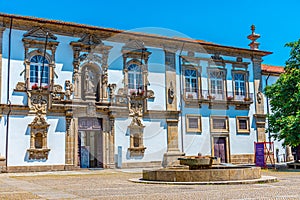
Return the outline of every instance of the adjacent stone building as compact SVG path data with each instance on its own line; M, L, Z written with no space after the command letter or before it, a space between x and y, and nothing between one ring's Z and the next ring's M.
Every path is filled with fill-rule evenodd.
M262 58L272 52L258 50L258 35L252 26L252 33L247 37L251 40L250 49L227 46L185 38L171 38L163 36L132 32L126 32L118 30L58 21L4 14L0 14L0 131L0 151L4 170L12 171L61 170L83 168L143 167L152 166L173 166L178 164L177 158L183 155L208 155L220 157L222 163L254 163L254 142L266 141L264 100L262 93Z

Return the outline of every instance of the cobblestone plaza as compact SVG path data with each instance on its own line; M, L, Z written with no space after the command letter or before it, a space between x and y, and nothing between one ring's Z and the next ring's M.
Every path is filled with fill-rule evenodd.
M55 172L29 173L16 173L0 174L0 199L156 199L249 199L300 199L300 170L290 170L281 171L267 170L262 170L262 175L269 176L276 176L279 181L274 183L258 184L226 185L177 185L155 184L141 184L128 181L128 179L141 177L141 169L136 169L124 170L112 169L110 170L90 170Z

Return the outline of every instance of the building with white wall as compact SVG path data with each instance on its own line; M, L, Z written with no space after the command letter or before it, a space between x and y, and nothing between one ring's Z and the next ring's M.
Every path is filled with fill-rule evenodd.
M259 36L252 26L252 33L248 37L251 41L249 49L215 44L203 41L184 38L173 38L157 35L152 35L43 19L5 14L0 14L0 126L0 152L4 165L3 169L10 171L59 170L82 168L101 168L149 166L176 166L181 155L207 155L220 157L221 161L227 163L254 163L254 142L266 141L264 100L261 99L262 83L261 63L264 56L271 54L271 52L259 50L256 40Z

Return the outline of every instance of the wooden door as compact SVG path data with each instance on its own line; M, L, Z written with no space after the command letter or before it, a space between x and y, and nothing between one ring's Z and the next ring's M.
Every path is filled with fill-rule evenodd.
M220 137L218 138L214 138L214 156L218 157L220 158L222 163L226 163L227 162L226 153L226 138L224 137Z

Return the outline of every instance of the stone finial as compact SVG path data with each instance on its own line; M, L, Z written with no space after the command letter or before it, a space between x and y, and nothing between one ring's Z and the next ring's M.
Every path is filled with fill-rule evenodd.
M246 37L250 40L251 40L251 41L250 45L249 43L250 49L254 50L258 50L259 45L260 43L255 41L259 38L260 38L260 35L256 33L255 34L255 29L256 29L255 25L251 25L251 29L252 33Z

